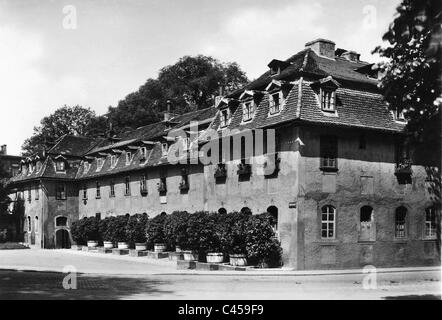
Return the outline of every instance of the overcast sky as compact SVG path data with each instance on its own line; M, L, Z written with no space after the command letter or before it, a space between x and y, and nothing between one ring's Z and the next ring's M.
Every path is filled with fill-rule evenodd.
M225 62L237 61L251 80L267 70L266 64L274 58L285 59L303 49L305 43L319 37L330 39L336 42L337 47L354 50L362 54L361 59L372 62L377 60L369 54L373 48L381 43L381 38L392 18L399 1L387 0L349 0L345 1L315 0L302 1L286 0L124 0L47 1L43 0L0 0L0 144L8 144L9 154L18 154L25 139L30 136L42 118L64 104L88 106L99 114L105 113L109 105L114 106L129 93L134 91L150 77L156 77L160 67L174 63L184 55L207 54Z

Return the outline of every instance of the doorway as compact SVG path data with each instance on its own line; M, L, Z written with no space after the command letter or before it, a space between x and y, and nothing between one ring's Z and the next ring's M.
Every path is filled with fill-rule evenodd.
M57 230L55 235L56 237L56 248L59 249L66 249L71 247L70 240L69 232L67 230L63 229L58 229L60 230Z

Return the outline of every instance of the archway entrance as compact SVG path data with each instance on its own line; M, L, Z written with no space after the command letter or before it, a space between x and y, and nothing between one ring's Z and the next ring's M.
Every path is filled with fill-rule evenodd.
M56 240L56 248L59 249L71 248L69 233L68 231L64 229L59 229L61 230L57 230L55 234Z

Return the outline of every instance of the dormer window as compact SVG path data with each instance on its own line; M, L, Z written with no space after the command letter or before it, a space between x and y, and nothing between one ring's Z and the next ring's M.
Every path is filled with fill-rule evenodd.
M145 147L141 147L140 150L142 162L143 160L144 162L147 158L147 148Z
M42 166L42 165L41 161L37 161L36 166L36 171L39 172L41 170Z
M85 161L84 164L84 173L87 173L89 171L90 167L90 163L87 161Z
M279 113L282 109L282 104L283 100L282 93L280 90L279 92L277 92L269 94L269 111L271 115Z
M165 157L168 155L168 145L167 143L163 143L162 146L162 156Z
M102 158L97 158L97 171L101 170L104 164L104 159Z
M405 122L406 121L405 117L405 113L404 109L398 108L397 108L393 111L394 117L394 119L397 121Z
M220 111L220 127L223 128L229 125L230 123L231 117L230 110L231 109L227 108Z
M29 163L29 174L32 174L34 170L34 167L32 163Z
M56 171L59 172L64 172L65 170L65 162L62 160L57 160L56 163Z
M252 101L247 101L243 103L243 122L250 121L253 117L255 109L254 102Z
M132 153L130 152L126 152L126 165L129 165L131 163L132 159Z
M111 155L111 167L114 168L116 167L117 161L117 156L115 155Z
M321 109L324 111L330 112L334 112L335 110L335 100L336 102L335 94L336 94L334 89L330 88L322 88L320 89Z

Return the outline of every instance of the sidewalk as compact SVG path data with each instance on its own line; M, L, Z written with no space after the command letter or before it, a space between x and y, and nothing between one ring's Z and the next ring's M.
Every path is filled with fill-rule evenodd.
M291 268L267 269L259 269L249 268L245 271L212 271L190 270L177 270L176 262L168 259L152 259L145 257L135 257L70 250L63 250L10 250L0 251L0 269L29 271L63 272L63 268L68 265L74 266L79 273L98 274L127 275L197 275L220 276L307 276L363 274L363 269L325 270L295 270ZM432 271L441 272L441 266L432 267L423 267L385 268L377 268L376 273L396 273Z

